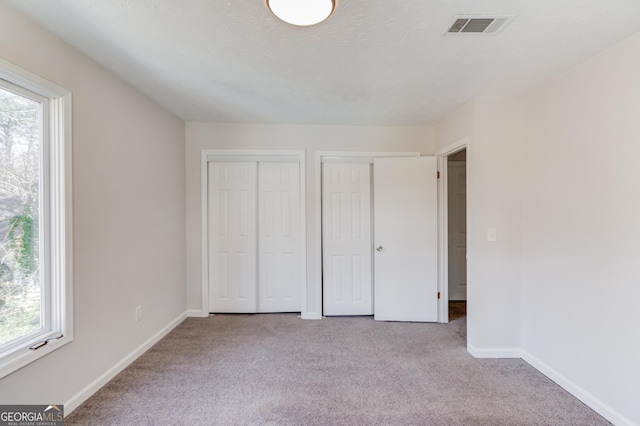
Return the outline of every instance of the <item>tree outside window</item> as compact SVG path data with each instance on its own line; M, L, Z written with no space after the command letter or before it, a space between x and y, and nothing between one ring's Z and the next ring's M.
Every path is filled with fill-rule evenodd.
M0 345L37 331L42 327L42 290L40 269L39 206L40 193L41 123L41 103L4 89L0 88Z

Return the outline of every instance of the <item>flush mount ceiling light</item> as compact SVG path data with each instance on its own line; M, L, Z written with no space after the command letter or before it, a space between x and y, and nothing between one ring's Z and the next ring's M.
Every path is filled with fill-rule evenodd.
M317 24L323 21L331 15L335 7L335 0L266 0L267 5L273 14L280 19L288 23L299 26L308 26Z

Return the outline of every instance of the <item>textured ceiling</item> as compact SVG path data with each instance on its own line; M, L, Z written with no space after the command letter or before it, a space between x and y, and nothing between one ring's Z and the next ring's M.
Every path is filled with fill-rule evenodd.
M475 96L518 95L564 72L640 30L640 0L338 0L336 10L328 20L313 27L295 27L279 21L269 12L263 0L4 0L187 121L375 125L431 125L447 111ZM517 15L500 35L443 35L454 14L484 14Z

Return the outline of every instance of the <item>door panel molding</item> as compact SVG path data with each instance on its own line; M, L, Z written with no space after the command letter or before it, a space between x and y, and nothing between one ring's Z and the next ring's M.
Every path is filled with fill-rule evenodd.
M257 246L258 258L258 298L257 309L258 313L273 312L300 312L300 285L296 285L301 276L299 269L302 253L297 245L301 234L300 223L302 219L299 209L293 207L299 204L300 185L299 164L295 162L258 162L258 242Z
M301 317L305 318L307 312L306 259L306 200L305 196L306 156L304 150L227 150L207 149L201 151L201 245L202 309L199 316L209 316L210 309L209 296L209 226L208 165L210 161L223 162L240 162L244 161L251 162L294 162L299 164L299 176L300 218L298 228L300 235L300 245L299 276L293 279L299 280L300 302Z
M371 165L365 162L355 163L322 163L322 181L323 265L323 315L373 315L372 235Z
M314 164L315 170L314 188L315 194L315 234L316 238L315 251L315 262L316 266L315 275L315 286L313 286L315 294L311 295L315 300L323 301L322 282L322 162L356 162L373 163L373 158L384 157L416 157L420 156L420 152L383 152L331 151L316 151ZM319 305L320 312L309 312L303 313L302 317L308 319L318 319L322 318L322 302Z
M208 197L209 225L208 240L209 254L207 263L209 271L209 307L217 312L238 313L255 311L257 307L257 208L257 163L253 162L209 162L208 167ZM211 220L215 215L216 219Z

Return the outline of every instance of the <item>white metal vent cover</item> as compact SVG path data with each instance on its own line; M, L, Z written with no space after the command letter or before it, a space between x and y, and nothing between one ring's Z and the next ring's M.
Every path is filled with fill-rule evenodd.
M455 15L450 22L444 35L463 35L496 34L502 31L515 17L515 15Z

